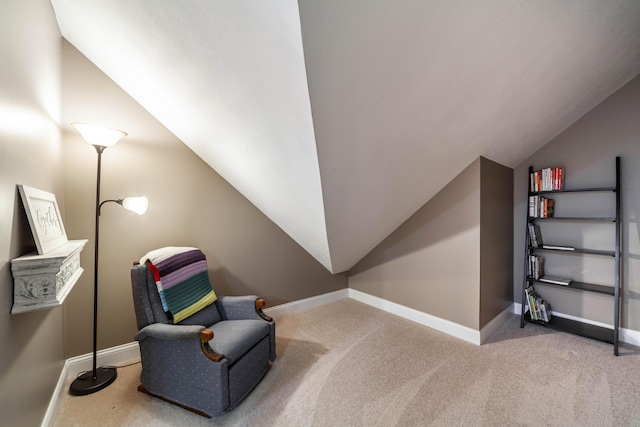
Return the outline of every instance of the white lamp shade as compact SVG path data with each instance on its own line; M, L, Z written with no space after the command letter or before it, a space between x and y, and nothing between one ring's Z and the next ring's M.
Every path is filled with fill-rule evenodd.
M123 137L127 135L126 132L103 125L83 122L72 122L71 125L75 127L84 139L90 144L96 146L109 147L115 144Z
M134 212L139 215L143 215L147 211L148 207L148 199L144 195L140 197L127 197L123 199L122 206L126 209Z

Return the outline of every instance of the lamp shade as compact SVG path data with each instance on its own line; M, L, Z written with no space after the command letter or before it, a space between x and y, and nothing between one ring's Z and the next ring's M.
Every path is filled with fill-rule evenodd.
M109 147L115 144L123 137L127 135L126 132L103 125L83 122L72 122L71 125L75 127L84 139L91 145L105 147Z
M148 199L144 195L140 197L128 197L124 198L122 202L122 206L126 209L136 213L139 215L143 215L147 211L148 207Z

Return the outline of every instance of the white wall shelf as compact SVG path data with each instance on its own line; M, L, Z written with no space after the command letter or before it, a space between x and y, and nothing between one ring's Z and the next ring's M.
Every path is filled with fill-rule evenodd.
M88 240L71 240L63 245L43 255L34 253L11 260L11 268L14 281L14 300L11 313L15 314L60 307L84 270L80 267L80 254Z

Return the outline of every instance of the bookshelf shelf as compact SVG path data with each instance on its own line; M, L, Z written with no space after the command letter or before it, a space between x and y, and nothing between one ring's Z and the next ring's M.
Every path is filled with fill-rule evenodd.
M528 311L525 316L525 320L531 323L535 323L561 332L565 332L584 337L607 343L614 344L614 329L611 329L598 326L561 317L553 317L550 322L542 322L531 319Z
M553 216L555 217L539 218L534 218L531 220L540 221L567 221L571 222L576 221L582 221L605 222L616 222L616 217L559 217Z
M536 247L530 246L529 249L531 251L548 251L560 253L571 254L581 254L603 256L608 256L615 257L616 252L614 251L595 250L582 248L562 249L547 248L541 247Z
M558 168L535 171L531 165L529 169L528 195L529 207L527 212L525 254L522 296L521 327L528 323L535 323L557 330L613 344L614 355L618 356L622 261L621 252L621 175L620 157L616 157L616 187L596 187L564 189L562 185L564 170ZM546 287L559 287L576 292L588 292L611 296L614 301L612 329L594 325L589 322L569 319L548 313L550 304L542 299L535 291L534 286L542 285ZM544 275L544 259L537 253L544 253L558 260L569 260L565 258L557 258L558 254L581 256L596 256L613 258L615 272L612 286L601 285L579 281L572 281L567 285L543 281ZM578 222L590 222L594 223L591 227L602 227L609 223L615 223L615 249L605 250L546 244L553 247L544 247L543 234L539 225L548 221L557 221L563 224ZM561 217L552 216L557 203L562 203L562 196L557 201L548 199L542 195L569 193L584 193L586 198L595 192L615 192L615 217L595 216ZM537 189L562 188L551 191L533 191Z
M613 286L601 285L582 282L577 281L573 281L568 285L563 285L541 281L542 280L537 280L531 277L526 278L529 282L533 282L544 285L551 286L559 287L572 290L582 291L586 291L603 294L611 295L613 296L615 290Z
M590 187L592 188L587 188L565 189L559 190L543 191L539 191L531 192L532 195L541 195L559 193L566 193L589 192L616 192L616 187Z

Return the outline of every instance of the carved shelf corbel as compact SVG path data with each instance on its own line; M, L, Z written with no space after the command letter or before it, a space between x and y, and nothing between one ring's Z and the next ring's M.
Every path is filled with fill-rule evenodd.
M43 255L33 254L26 255L12 260L11 265L12 274L14 279L14 300L11 312L13 314L60 307L84 270L80 265L80 254L88 240L71 240L63 245Z

